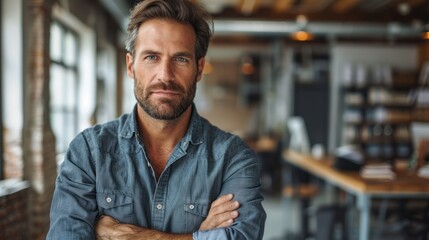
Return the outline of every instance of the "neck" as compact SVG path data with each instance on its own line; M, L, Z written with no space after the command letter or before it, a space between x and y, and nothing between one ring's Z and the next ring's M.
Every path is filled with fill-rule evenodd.
M172 120L159 120L151 117L140 107L137 108L137 118L141 140L144 144L144 147L148 158L153 168L157 178L159 178L166 165L169 158L174 148L177 144L184 136L186 133L191 116L192 111L192 107L189 107L179 118Z
M171 120L161 120L155 119L150 116L139 106L137 109L137 118L141 139L146 145L150 144L148 145L160 146L156 144L168 145L172 144L173 148L183 137L186 133L191 116L192 111L192 107L189 107L182 115L175 119Z

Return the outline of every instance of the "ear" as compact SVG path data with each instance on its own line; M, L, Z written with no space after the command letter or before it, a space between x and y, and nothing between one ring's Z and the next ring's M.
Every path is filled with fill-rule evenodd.
M206 58L202 57L198 60L198 68L197 77L197 81L200 81L202 76L202 74L205 64L205 59Z
M126 64L127 72L128 76L132 79L134 79L133 62L133 56L129 53L127 53L126 56Z

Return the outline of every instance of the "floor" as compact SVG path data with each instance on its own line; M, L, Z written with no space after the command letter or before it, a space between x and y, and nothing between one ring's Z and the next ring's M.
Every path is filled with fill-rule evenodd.
M264 199L263 204L265 210L267 214L267 218L265 226L264 238L262 239L267 240L271 240L278 239L282 234L282 227L280 223L283 222L284 217L281 213L283 212L278 210L281 209L281 198L265 197L265 201Z
M263 205L267 215L263 240L291 240L300 239L296 235L300 228L299 223L299 208L299 203L289 202L280 196L264 195ZM314 223L309 223L313 224L314 227Z
M264 198L263 205L267 215L263 240L292 240L301 239L294 237L293 233L299 231L300 227L298 223L299 221L296 217L300 215L298 211L299 207L293 203L281 198L281 196L265 195ZM390 233L385 233L377 240L415 240L416 238L408 236L404 236L402 231L394 229L401 227L401 222L390 225L386 230L390 229ZM315 222L311 222L313 229L316 225ZM355 235L350 239L358 239ZM340 237L336 237L335 239L340 239ZM309 240L315 238L306 238ZM373 222L377 221L373 218ZM357 223L357 220L353 222ZM355 229L357 229L357 225Z
M282 200L280 196L272 196L266 195L263 204L264 208L267 214L267 218L265 226L265 231L263 240L276 240L285 239L285 234L287 231L288 227L286 226L288 222L286 211L285 204L283 200Z

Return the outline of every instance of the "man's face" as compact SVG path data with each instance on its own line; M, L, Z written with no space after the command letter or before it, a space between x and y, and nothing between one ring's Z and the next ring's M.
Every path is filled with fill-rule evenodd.
M196 87L197 82L201 79L201 73L204 66L204 57L199 60L195 59L195 45L196 39L195 34L191 26L182 24L171 20L153 19L141 24L135 44L135 56L127 55L127 67L128 75L134 79L134 93L138 103L148 115L156 119L171 120L180 116L191 105L195 95Z

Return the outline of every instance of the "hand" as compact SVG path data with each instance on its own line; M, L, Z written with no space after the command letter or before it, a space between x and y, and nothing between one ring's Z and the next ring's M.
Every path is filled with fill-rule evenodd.
M202 223L199 230L210 230L221 227L227 227L231 225L238 216L239 214L237 210L240 206L239 201L233 201L233 194L228 194L220 197L212 203L207 217Z
M115 233L115 229L120 225L118 221L117 221L113 218L109 216L103 215L104 216L100 216L97 222L96 227L96 239L99 240L104 240L115 239L115 237L117 237Z

